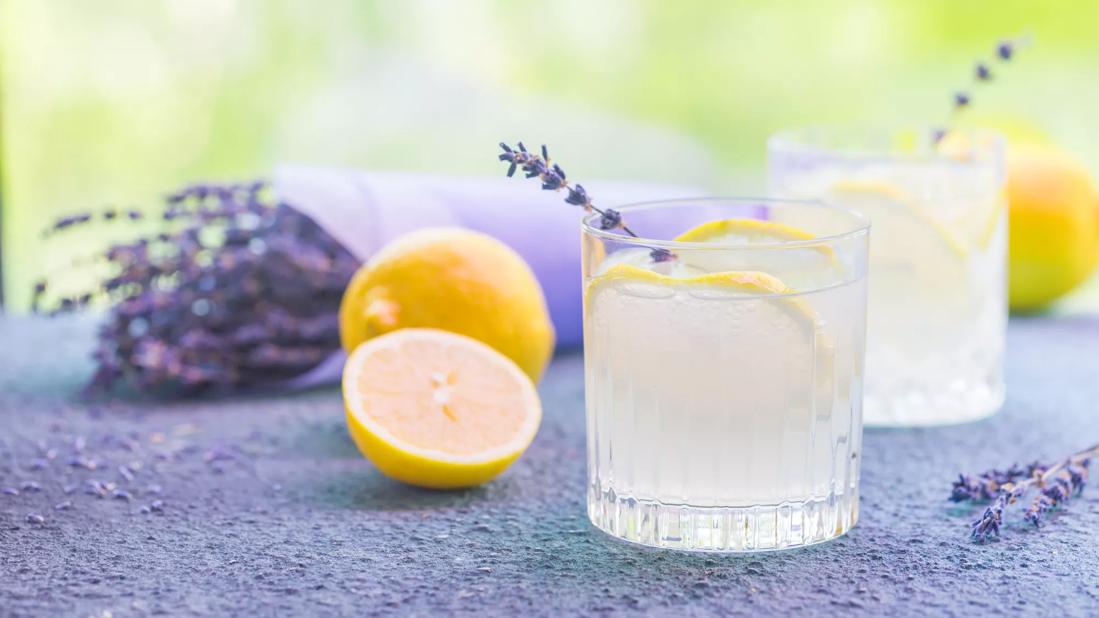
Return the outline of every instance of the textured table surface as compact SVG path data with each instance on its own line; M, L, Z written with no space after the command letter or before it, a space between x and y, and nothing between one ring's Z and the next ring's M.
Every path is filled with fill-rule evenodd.
M964 615L991 614L1099 615L1099 491L1091 490L1038 531L1014 522L1000 541L978 546L966 539L970 512L953 509L945 499L955 473L1066 454L1099 440L1099 318L1013 321L1009 332L1008 401L1000 415L978 424L940 429L868 431L865 439L861 521L847 537L812 548L760 555L711 555L649 550L618 542L593 529L585 518L581 359L573 354L558 358L542 386L546 419L531 449L503 477L480 489L449 493L416 490L386 480L359 456L345 433L339 392L333 388L283 396L164 403L132 401L87 407L71 397L90 369L85 357L92 331L89 322L18 319L0 317L0 487L19 489L19 495L0 494L0 615L310 615L472 613L544 615L603 612L702 615ZM117 484L118 496L97 497L88 480Z

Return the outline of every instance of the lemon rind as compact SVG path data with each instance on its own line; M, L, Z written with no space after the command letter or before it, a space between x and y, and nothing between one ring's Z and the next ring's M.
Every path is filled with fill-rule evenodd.
M779 241L808 241L816 239L815 235L802 229L781 222L742 218L730 218L706 222L694 227L674 238L675 242L693 242L697 243L720 242L722 236L732 233L741 233L746 236L767 237ZM824 245L806 247L822 253L834 260L835 256L832 248Z

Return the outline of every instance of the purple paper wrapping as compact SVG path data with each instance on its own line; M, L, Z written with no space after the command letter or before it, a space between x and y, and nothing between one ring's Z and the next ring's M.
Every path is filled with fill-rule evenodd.
M424 227L459 226L489 234L513 248L528 262L543 287L559 347L575 347L582 342L582 297L580 251L580 208L564 203L562 194L540 190L536 182L519 178L493 177L453 177L410 173L376 172L341 168L286 166L276 169L273 185L278 197L311 217L364 262L384 245L401 234ZM634 202L699 195L699 191L683 186L636 182L595 181L583 183L598 205L607 207ZM334 357L292 382L291 386L302 387L338 380L343 355Z
M395 237L417 228L441 226L460 226L488 234L511 246L528 262L543 287L560 346L575 346L581 343L580 221L581 209L563 202L563 195L541 190L534 181L502 177L459 177L307 167L286 167L277 169L273 183L278 197L312 217L363 262ZM697 191L680 186L602 181L585 182L585 186L601 206L696 195Z

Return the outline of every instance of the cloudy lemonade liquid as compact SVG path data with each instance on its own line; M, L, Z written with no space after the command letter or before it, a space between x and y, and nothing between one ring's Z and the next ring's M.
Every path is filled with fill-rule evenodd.
M998 158L945 157L822 157L807 165L790 164L790 156L771 145L771 187L784 195L820 198L861 212L871 219L870 266L866 384L866 423L873 425L930 425L962 422L989 416L1001 406L1004 396L1002 366L1006 325L1006 206L1002 191L1002 172Z
M720 265L711 255L699 260L683 254L672 263L645 264L642 250L624 273L614 254L591 269L585 281L585 350L590 518L598 527L624 539L657 546L714 550L759 550L808 544L841 535L857 520L857 487L861 432L861 383L865 325L865 277L837 277L801 291L785 289L774 274L709 275L720 270L697 268L697 264ZM760 271L741 269L737 256L728 265L753 274ZM784 268L800 267L796 259L785 261Z

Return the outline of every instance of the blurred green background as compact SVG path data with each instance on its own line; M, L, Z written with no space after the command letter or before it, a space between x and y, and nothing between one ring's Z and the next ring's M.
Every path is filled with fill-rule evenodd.
M39 232L58 216L109 205L154 207L163 193L189 180L261 177L280 161L499 175L494 146L500 139L549 143L574 174L694 183L719 192L755 191L761 186L765 137L781 127L818 123L941 123L947 116L953 90L968 85L974 61L990 55L998 38L1030 32L1034 42L993 84L975 93L974 113L1002 122L1037 126L1099 171L1099 39L1099 1L885 1L566 0L540 4L501 0L426 1L180 0L0 0L0 180L5 298L9 307L26 308L35 277L67 267L125 229L86 231L44 240Z

